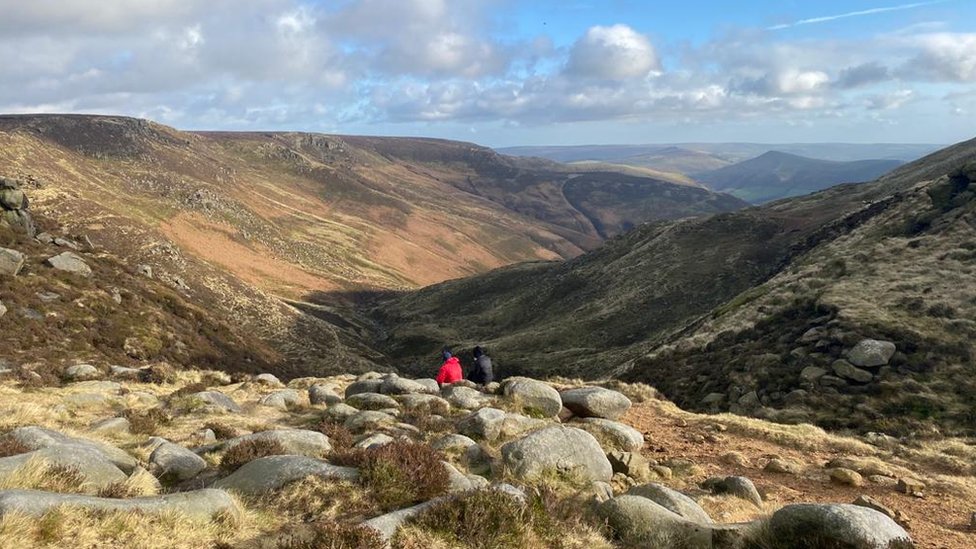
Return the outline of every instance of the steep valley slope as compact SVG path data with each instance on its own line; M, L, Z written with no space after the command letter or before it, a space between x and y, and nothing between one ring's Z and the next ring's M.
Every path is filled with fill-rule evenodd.
M972 371L976 290L972 281L974 263L973 162L976 158L976 139L945 149L901 168L870 184L838 186L815 194L711 217L648 224L609 241L604 247L569 261L528 263L379 300L373 313L384 328L385 351L399 358L403 369L418 371L433 361L430 351L443 341L460 346L487 344L505 374L574 375L595 378L619 376L626 380L648 382L683 407L704 410L730 410L793 422L808 421L828 426L900 433L973 432ZM893 342L898 350L888 365L857 381L839 376L836 365L865 337Z
M523 261L569 259L598 246L606 238L649 219L667 219L732 210L746 205L733 197L649 177L602 171L577 172L554 162L508 158L473 144L427 139L348 137L301 133L186 133L145 120L121 117L76 115L0 116L0 176L24 180L31 207L52 234L90 243L81 254L97 265L104 254L113 278L145 273L232 327L239 341L251 340L278 374L363 370L388 363L382 354L369 349L366 327L341 309L346 297L362 290L410 289ZM58 247L22 243L42 278L48 271L39 266ZM74 360L118 361L122 356L87 347L95 356L74 356ZM30 350L36 355L56 356L60 345ZM19 356L25 344L11 337L10 356ZM174 333L155 334L174 345L186 343ZM14 279L6 292L23 294L29 290ZM139 359L173 358L164 352ZM46 306L33 304L43 315Z

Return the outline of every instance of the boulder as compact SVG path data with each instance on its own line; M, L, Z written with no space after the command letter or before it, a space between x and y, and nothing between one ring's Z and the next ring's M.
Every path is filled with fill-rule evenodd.
M429 508L447 499L444 497L439 497L428 501L415 506L388 513L363 522L361 526L371 529L377 532L383 542L388 542L396 533L399 528L409 519L418 515Z
M462 409L473 410L487 406L492 402L492 398L475 389L454 385L449 385L444 388L441 393L444 398L452 405Z
M343 422L360 412L360 411L344 403L340 402L340 403L329 405L325 413L328 419L338 422Z
M228 476L214 483L213 487L231 491L248 496L257 496L279 488L309 476L341 480L356 481L359 475L355 468L335 466L323 460L297 455L281 455L258 458L244 465Z
M563 404L559 393L546 383L528 378L517 378L507 379L503 386L503 394L531 413L536 413L543 417L552 418L557 416L562 408Z
M65 379L72 381L81 381L94 380L99 378L101 374L95 366L88 364L76 364L65 369L64 374Z
M86 277L92 276L92 270L82 258L73 252L63 252L47 259L45 263L56 269Z
M351 396L362 393L379 393L383 383L383 379L362 379L354 382L346 387L344 394L347 399Z
M358 412L345 420L343 425L348 430L354 433L361 433L367 431L377 430L388 427L391 427L397 423L396 418L384 412L367 410Z
M593 434L610 448L633 452L639 451L644 446L644 439L643 434L626 424L610 420L598 418L584 418L579 421L582 428Z
M773 473L797 475L801 473L803 469L802 465L792 461L779 458L774 458L769 460L769 461L764 468L764 471Z
M839 359L832 363L832 369L835 374L840 377L843 378L861 383L865 383L869 382L873 379L873 375L869 372L856 367L847 361L842 359Z
M448 401L436 395L424 394L405 394L397 397L397 399L404 409L409 410L416 410L420 409L425 410L433 414L444 415L449 413L451 406Z
M96 491L116 483L125 481L127 475L99 452L89 447L78 445L61 444L43 448L29 452L8 457L0 458L0 480L5 480L30 462L65 467L75 470L83 480L87 489Z
M354 444L354 448L360 448L365 449L382 446L394 442L394 438L388 435L381 433L375 433L377 434L370 435L360 440Z
M123 417L115 417L99 421L91 425L91 431L102 434L122 434L129 433L130 425L129 420Z
M477 442L466 436L458 434L447 434L431 443L431 448L445 452L466 452L470 447L477 446Z
M113 365L109 367L109 373L113 378L134 381L140 380L144 373L142 369L124 367Z
M607 456L611 464L614 473L621 473L638 481L647 481L651 474L650 462L638 452L626 452L617 450L609 452Z
M421 378L413 381L425 387L427 393L432 394L438 394L441 390L440 386L435 379L427 378Z
M10 490L0 491L0 518L12 512L34 517L40 517L53 510L60 508L72 508L103 512L110 511L134 512L153 516L163 514L178 513L195 520L209 520L217 516L239 516L241 511L231 496L223 490L205 489L157 496L124 499L102 498L70 494L51 493L31 490Z
M124 451L114 446L102 442L68 436L59 432L36 426L18 427L7 434L27 448L34 450L59 446L66 446L70 448L86 448L98 453L126 474L130 474L138 465L138 461Z
M539 477L549 471L559 474L577 475L586 480L594 480L609 481L613 474L611 465L596 439L584 430L565 426L552 426L531 433L522 438L503 445L501 451L504 466L517 477L526 480Z
M353 407L362 410L378 410L399 408L399 403L390 396L377 393L357 393L346 397L345 403Z
M442 461L441 463L449 479L448 493L454 493L465 492L474 489L474 486L471 480L459 471L450 463L446 461Z
M195 477L206 469L207 465L205 460L193 452L176 444L169 442L164 442L156 447L152 452L149 458L150 471L157 477L172 482L181 482Z
M259 405L276 408L282 410L287 410L292 406L297 406L303 403L301 394L296 389L282 389L266 395L259 400Z
M0 275L15 276L19 273L25 263L26 257L24 254L16 250L0 247Z
M712 520L706 512L692 499L686 495L658 483L651 483L632 487L627 491L627 495L644 497L651 500L672 512L688 520L701 524L711 524Z
M343 397L336 393L334 387L329 385L316 384L311 386L308 390L309 402L314 405L321 405L319 404L331 405L339 403L343 401Z
M708 479L702 483L703 488L707 489L716 494L728 494L750 502L758 507L762 508L762 499L753 482L749 478L738 476L730 476L728 477L713 477Z
M886 341L871 339L864 339L856 344L851 350L848 355L848 360L852 365L860 367L877 367L886 365L890 360L896 351L896 347L894 343Z
M924 497L925 485L920 481L908 478L899 478L897 483L896 490L899 492L915 497Z
M404 378L395 375L391 375L384 379L380 387L380 393L387 395L422 394L437 394L437 391L430 393L429 388L423 384Z
M4 305L2 301L0 301L0 318L1 318L6 314L8 310L6 306Z
M863 484L863 477L858 473L850 469L842 468L834 468L828 470L828 474L832 482L843 485L860 486Z
M272 387L283 387L284 385L277 377L272 374L268 373L257 374L253 379L254 382Z
M678 547L685 549L712 549L712 532L709 527L684 518L649 499L634 495L622 495L599 504L597 513L624 543L653 548Z
M545 421L526 417L518 414L507 413L501 410L490 408L483 408L460 420L458 424L458 431L462 434L475 438L491 442L499 439L512 437L546 425Z
M562 404L577 416L582 417L591 417L615 420L619 418L631 408L632 404L629 398L618 392L599 387L585 387L561 392Z
M770 518L767 525L770 537L775 540L791 540L798 544L803 540L817 541L819 546L843 547L853 549L893 549L899 547L912 547L912 541L907 532L890 518L873 509L849 504L791 504L779 509Z
M242 411L239 405L232 399L228 396L218 391L204 391L192 394L189 398L200 400L206 405L226 412L239 413Z
M331 444L327 436L319 432L315 431L296 429L277 429L264 431L230 439L218 444L216 448L210 448L196 451L228 450L244 442L255 440L264 440L276 442L281 445L288 454L316 457L327 454L332 448Z
M815 382L824 375L828 373L826 369L816 366L806 366L800 373L800 380L810 382Z

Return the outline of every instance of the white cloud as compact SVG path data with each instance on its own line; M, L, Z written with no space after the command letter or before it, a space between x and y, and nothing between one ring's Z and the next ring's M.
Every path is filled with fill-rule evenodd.
M644 77L653 71L660 71L661 67L656 51L647 37L637 32L629 26L618 24L611 26L595 26L588 29L584 35L573 46L570 52L567 68L568 73L578 77L611 80L625 80Z
M976 82L976 33L929 33L918 35L909 39L909 45L915 47L920 51L905 65L905 75L909 77L960 82Z

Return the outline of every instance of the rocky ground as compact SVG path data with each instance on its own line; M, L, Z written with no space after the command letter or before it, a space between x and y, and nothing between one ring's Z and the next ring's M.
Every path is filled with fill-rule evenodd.
M5 370L0 389L0 546L61 547L68 538L78 547L198 547L286 549L320 547L682 547L747 548L840 547L875 548L918 547L971 547L976 538L970 523L976 504L972 447L953 440L940 447L910 447L895 439L862 440L833 436L811 426L785 426L729 415L701 415L683 412L646 386L615 383L585 386L578 381L513 378L482 388L460 384L441 389L430 379L413 380L383 373L292 379L286 386L270 374L230 376L214 371L176 371L162 363L138 369L74 363L54 379L33 379Z

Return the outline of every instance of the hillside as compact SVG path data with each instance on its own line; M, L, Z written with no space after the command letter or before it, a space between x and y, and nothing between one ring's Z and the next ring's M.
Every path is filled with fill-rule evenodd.
M712 217L646 225L614 239L599 249L569 261L528 263L382 300L373 311L385 331L383 345L411 371L421 371L434 359L428 355L443 342L465 347L478 343L493 349L504 373L579 375L594 378L618 375L652 384L683 406L767 414L773 408L794 410L778 418L789 421L813 421L833 427L908 432L922 428L973 433L966 412L972 390L957 365L972 361L972 297L959 288L969 288L973 228L968 175L958 172L976 158L976 140L956 145L898 169L870 184L838 186L815 194ZM838 383L813 392L790 393L802 386L799 375L805 366L829 367L862 338L893 340L898 350L890 368L867 383ZM842 404L864 412L850 415L814 412L833 409ZM923 393L948 395L937 407ZM723 395L719 401L701 400L712 393Z
M367 327L342 308L350 294L362 290L414 288L523 261L566 259L598 246L605 238L649 219L670 219L743 207L738 199L642 176L599 171L577 173L547 161L508 158L474 144L425 139L350 137L297 133L183 132L148 121L121 117L76 115L0 116L0 175L30 182L26 191L32 210L57 234L92 243L92 248L117 259L111 278L145 265L158 281L267 346L274 358L269 369L283 373L359 370L387 360L362 343Z
M695 174L696 179L712 190L726 192L753 203L763 203L768 201L811 193L841 183L871 181L902 164L896 160L864 160L843 162L813 159L777 151L770 151L758 157L714 170Z

